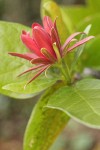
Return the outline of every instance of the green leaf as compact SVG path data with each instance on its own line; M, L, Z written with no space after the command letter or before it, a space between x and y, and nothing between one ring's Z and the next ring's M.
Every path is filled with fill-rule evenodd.
M100 69L100 60L99 62L100 58L100 36L97 36L95 39L90 41L87 45L85 51L81 57L81 62L83 66L88 67L95 69Z
M64 112L71 117L75 119L81 123L82 123L88 126L95 128L100 128L100 80L92 79L85 79L81 81L80 81L74 85L70 87L66 86L59 89L49 98L48 102L47 107L60 110L63 112Z
M46 2L53 1L55 0L41 0L41 7L40 14L41 12L41 16L42 18L44 14L42 13L44 13L43 6Z
M35 108L34 108L29 121L28 125L26 129L24 141L24 150L48 150L51 145L54 141L57 136L62 130L68 121L69 119L69 117L62 112L61 111L48 108L45 108L45 106L47 103L49 98L54 92L55 91L59 88L60 84L57 84L51 88L41 97L40 101L36 104Z
M22 25L20 25L16 23L0 22L0 61L1 59L0 68L0 93L3 94L13 97L18 98L27 98L29 96L30 98L30 95L18 94L4 90L2 88L3 85L10 83L14 80L16 80L17 73L26 68L24 64L24 61L20 60L12 57L9 54L8 56L8 52L12 51L21 52L25 52L27 51L25 47L23 45L20 39L20 36L22 29L26 30L30 30L29 28ZM16 61L18 62L15 62Z
M0 52L2 52L2 54L7 54L7 52L12 52L10 51L17 52L27 52L27 50L23 44L22 43L20 39L20 37L22 30L30 31L30 28L23 25L17 23L13 23L0 21L0 46L1 44L0 48Z
M8 55L8 52L15 52L24 53L28 51L28 50L22 43L20 39L21 31L24 30L30 31L30 28L24 26L19 24L6 22L0 22L0 62L1 60L0 67L0 93L3 94L16 98L24 98L31 97L41 91L47 88L56 82L57 80L56 78L52 79L53 78L45 78L44 80L44 76L38 77L38 81L37 79L38 84L36 84L36 81L32 82L25 90L24 88L25 84L29 81L28 80L34 76L34 74L33 72L18 78L17 77L18 75L32 66L30 63L23 59L15 57ZM40 84L40 88L39 86Z
M77 24L86 17L90 15L91 13L90 8L89 10L87 6L83 6L79 5L81 6L76 7L78 6L70 6L64 7L66 6L61 7L62 14L63 14L66 20L68 19L66 19L67 17L70 21L70 25L71 23L72 28L77 27ZM66 24L67 26L68 24L65 20Z
M25 84L27 83L27 79L25 80L24 78L24 81L22 81L15 83L8 84L4 86L3 85L3 89L18 93L23 94L33 94L31 93L36 94L37 94L37 93L42 91L54 84L57 80L57 78L53 79L48 77L45 77L44 73L43 76L40 77L34 80L33 82L26 86L26 88L24 88Z
M69 15L66 13L65 8L66 7L61 7L60 9L61 11L63 20L70 34L74 32L74 25Z

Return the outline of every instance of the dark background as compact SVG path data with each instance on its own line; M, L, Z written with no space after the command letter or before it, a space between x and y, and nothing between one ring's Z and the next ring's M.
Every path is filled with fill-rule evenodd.
M40 1L42 0L14 0L16 1L12 0L0 0L0 16L1 20L3 20L17 22L31 26L30 25L35 21L33 20L37 21L40 20ZM80 3L84 4L85 3L84 0L57 0L55 1L59 3L60 4L64 4L68 5L75 4L82 4Z
M0 97L0 150L22 150L22 141L26 125L29 118L31 112L35 103L38 98L37 97L32 99L24 100L15 100L2 95ZM100 150L100 142L99 137L100 139L100 132L97 130L91 129L79 124L72 120L59 137L56 143L52 148L51 150ZM36 22L40 22L40 0L0 0L0 19L5 21L16 22L30 26L34 21ZM60 4L68 5L75 4L85 4L85 0L58 0L56 1Z

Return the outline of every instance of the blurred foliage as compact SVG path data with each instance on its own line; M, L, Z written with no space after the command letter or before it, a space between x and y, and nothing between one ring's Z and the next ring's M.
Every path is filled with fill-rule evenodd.
M53 145L50 150L57 150L55 149L60 150L99 150L97 149L93 149L97 147L100 148L99 145L99 135L98 137L99 133L98 130L95 130L81 126L77 123L72 120L71 120L67 126L63 131L61 135L58 137L56 141Z
M76 5L70 6L62 6L61 9L63 18L66 25L68 29L71 27L72 27L72 31L83 31L86 26L90 24L92 24L92 29L91 27L90 35L94 35L95 36L95 40L93 40L89 43L87 45L85 49L85 54L84 52L81 58L82 66L89 67L96 69L100 69L100 60L99 62L98 58L100 55L100 43L98 39L98 38L100 34L100 29L99 31L100 23L100 1L98 0L86 0L86 5L82 5L74 6ZM94 45L91 50L91 46L89 45ZM95 46L98 45L97 47Z

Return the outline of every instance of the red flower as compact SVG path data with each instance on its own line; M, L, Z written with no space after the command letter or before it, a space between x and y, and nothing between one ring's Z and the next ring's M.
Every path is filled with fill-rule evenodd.
M64 45L61 46L60 40L56 25L56 19L53 23L51 20L48 16L45 16L43 20L43 27L39 24L38 23L34 23L32 26L32 36L30 36L30 33L25 31L22 31L21 38L22 41L25 45L30 51L31 52L23 54L15 53L8 53L11 55L23 58L30 61L31 63L37 65L32 68L31 68L19 75L20 76L24 74L33 70L37 70L38 68L38 72L28 83L32 82L35 78L39 76L39 75L53 64L58 61L66 55L66 53L70 52L71 51L75 48L83 44L93 38L93 36L88 37L80 41L76 42L73 46L69 47L70 42L72 42L75 36L76 36L83 33L79 32L73 34L65 41Z

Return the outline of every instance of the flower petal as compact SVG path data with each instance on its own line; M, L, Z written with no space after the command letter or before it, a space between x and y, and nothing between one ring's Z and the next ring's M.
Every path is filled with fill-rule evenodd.
M46 64L46 65L51 63L51 61L45 58L35 58L37 59L32 59L31 62L33 64Z
M54 22L54 28L56 32L57 36L58 40L57 38L59 45L60 49L61 48L61 44L58 31L57 28L56 22L57 18L56 18Z
M51 29L54 25L51 19L49 18L51 17L45 16L43 19L43 24L44 28L46 31L46 33L47 31L50 35Z
M29 72L40 68L44 66L43 65L39 65L34 67L33 67L25 71L18 75L18 77L23 76L21 75L25 75L24 74Z
M23 54L11 52L9 53L7 53L13 56L17 56L18 57L23 58L30 61L34 58L36 58L36 55L27 53L25 54Z
M31 80L26 84L24 88L30 83L34 80L43 72L51 65L48 65L44 67L31 79Z
M59 36L56 30L54 29L56 28L52 28L51 31L51 37L52 43L56 43L57 46L59 50L59 51L61 55L61 50L60 52L61 46Z
M32 29L33 28L37 26L43 28L40 24L36 23L33 23L32 25Z
M84 34L81 32L77 32L75 33L70 36L69 35L69 39L68 37L67 39L61 49L62 49L62 52L66 47L70 42L71 42L74 37L80 34Z
M82 40L81 40L66 50L68 51L68 52L83 44L90 40L94 38L94 36L90 36L86 38Z
M26 47L30 49L31 51L39 56L41 56L41 54L39 48L35 42L30 36L29 33L24 32L26 31L23 31L21 37L22 42L26 45Z
M48 49L43 48L42 47L41 52L51 63L53 63L57 60L46 50Z
M61 55L59 50L56 44L56 43L57 42L53 43L53 48L54 50L58 61L60 62L61 58Z
M56 59L55 53L54 53L51 41L50 36L49 37L48 33L46 33L44 29L41 28L36 26L33 30L33 34L35 42L38 44L39 49L44 48L46 48Z

